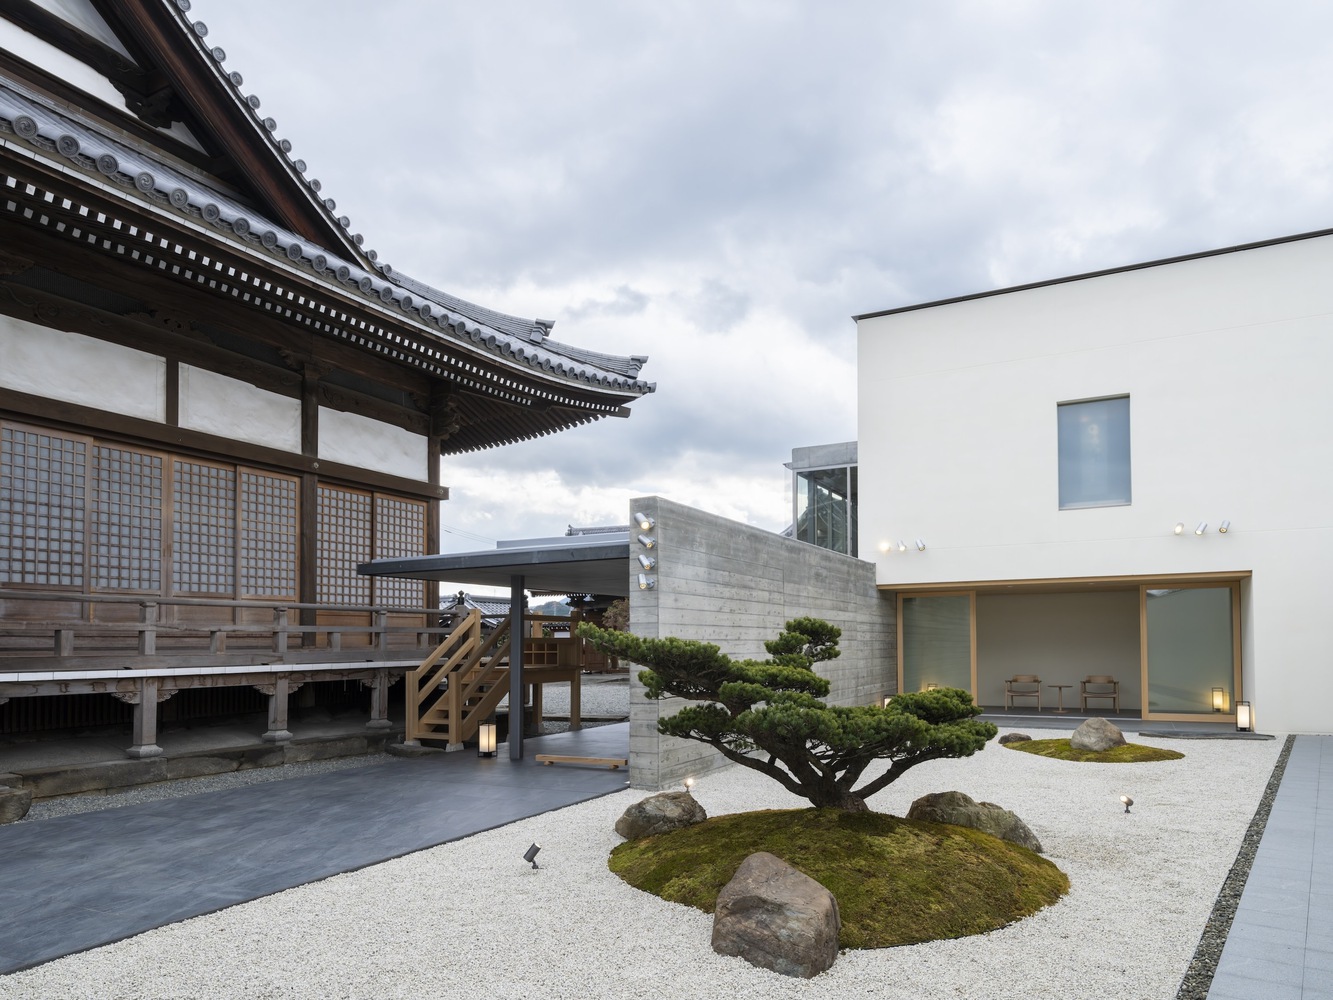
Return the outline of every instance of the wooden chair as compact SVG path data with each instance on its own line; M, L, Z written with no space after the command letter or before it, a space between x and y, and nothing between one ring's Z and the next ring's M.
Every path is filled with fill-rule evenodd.
M1013 703L1014 698L1035 697L1037 704L1037 710L1041 712L1041 679L1036 675L1017 675L1005 681L1005 711L1009 710Z
M1088 675L1080 685L1082 708L1083 713L1088 713L1088 700L1093 699L1111 700L1113 704L1113 711L1118 714L1119 710L1119 703L1118 682L1112 675Z

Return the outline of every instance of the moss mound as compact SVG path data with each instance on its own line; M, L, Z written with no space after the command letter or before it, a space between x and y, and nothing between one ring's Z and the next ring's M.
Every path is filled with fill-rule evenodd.
M772 853L827 887L838 901L842 920L841 945L845 948L881 948L977 934L997 929L1055 902L1069 889L1068 878L1054 864L1023 848L968 828L907 820L883 814L814 809L774 810L722 816L667 834L621 844L612 851L608 867L635 888L712 913L718 895L745 857L760 850Z
M1176 751L1129 743L1099 752L1075 749L1070 744L1069 738L1025 741L1007 744L1007 748L1050 758L1080 762L1120 763L1164 761L1182 759L1184 754Z

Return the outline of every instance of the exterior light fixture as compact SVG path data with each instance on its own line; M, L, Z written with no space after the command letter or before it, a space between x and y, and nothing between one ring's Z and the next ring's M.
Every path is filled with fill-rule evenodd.
M633 516L635 521L642 531L646 531L655 526L655 521L652 517L640 512L636 512Z
M1121 795L1120 800L1125 807L1124 811L1126 814L1130 813L1130 808L1133 804L1134 800L1128 795Z
M1218 529L1219 533L1228 533L1230 526L1229 520L1223 520L1220 524Z
M644 570L650 570L655 567L656 561L654 557L641 553L637 557L638 561Z
M882 699L882 708L888 708L894 696L887 696Z
M1207 522L1200 522L1195 529L1194 533L1198 536L1202 536L1207 530Z
M531 863L533 869L536 871L539 867L535 859L542 848L538 843L533 843L527 850L523 856L524 861Z
M643 534L639 534L637 537L638 542L646 548L651 549L655 547L656 541L653 537Z
M897 548L899 552L907 552L907 547L904 541L899 540Z
M878 546L880 551L884 553L888 553L892 551L894 545L889 541L881 541Z
M1183 522L1177 522L1173 529L1173 533L1178 536L1182 534L1185 530L1185 526Z
M694 777L687 777L684 781L684 788L687 794L692 792L695 782Z
M1215 712L1223 712L1226 708L1226 694L1224 688L1220 687L1212 687L1211 692L1212 710Z
M939 684L934 682L926 683L925 690L929 691L939 690Z
M918 537L915 541L916 548L920 551L925 551L926 546L923 540Z
M478 757L496 757L497 727L494 721L480 723L478 731Z
M643 573L638 574L638 587L642 591L655 589L656 583L656 578Z
M1249 701L1242 700L1236 702L1236 730L1239 732L1254 732L1254 726L1252 706Z

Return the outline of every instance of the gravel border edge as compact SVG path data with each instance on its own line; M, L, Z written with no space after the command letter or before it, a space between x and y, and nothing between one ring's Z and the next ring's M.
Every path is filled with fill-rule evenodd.
M1176 995L1176 1000L1207 1000L1214 975L1275 799L1295 742L1295 735L1288 735L1259 804L1245 834L1235 860L1223 884L1191 961Z

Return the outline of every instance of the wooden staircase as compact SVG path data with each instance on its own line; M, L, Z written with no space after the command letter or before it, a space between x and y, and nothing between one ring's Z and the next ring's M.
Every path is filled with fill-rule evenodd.
M476 735L480 723L488 718L508 693L509 660L511 648L510 623L506 620L488 636L483 637L480 611L474 608L418 667L405 675L406 721L405 742L412 746L425 739L457 746Z

